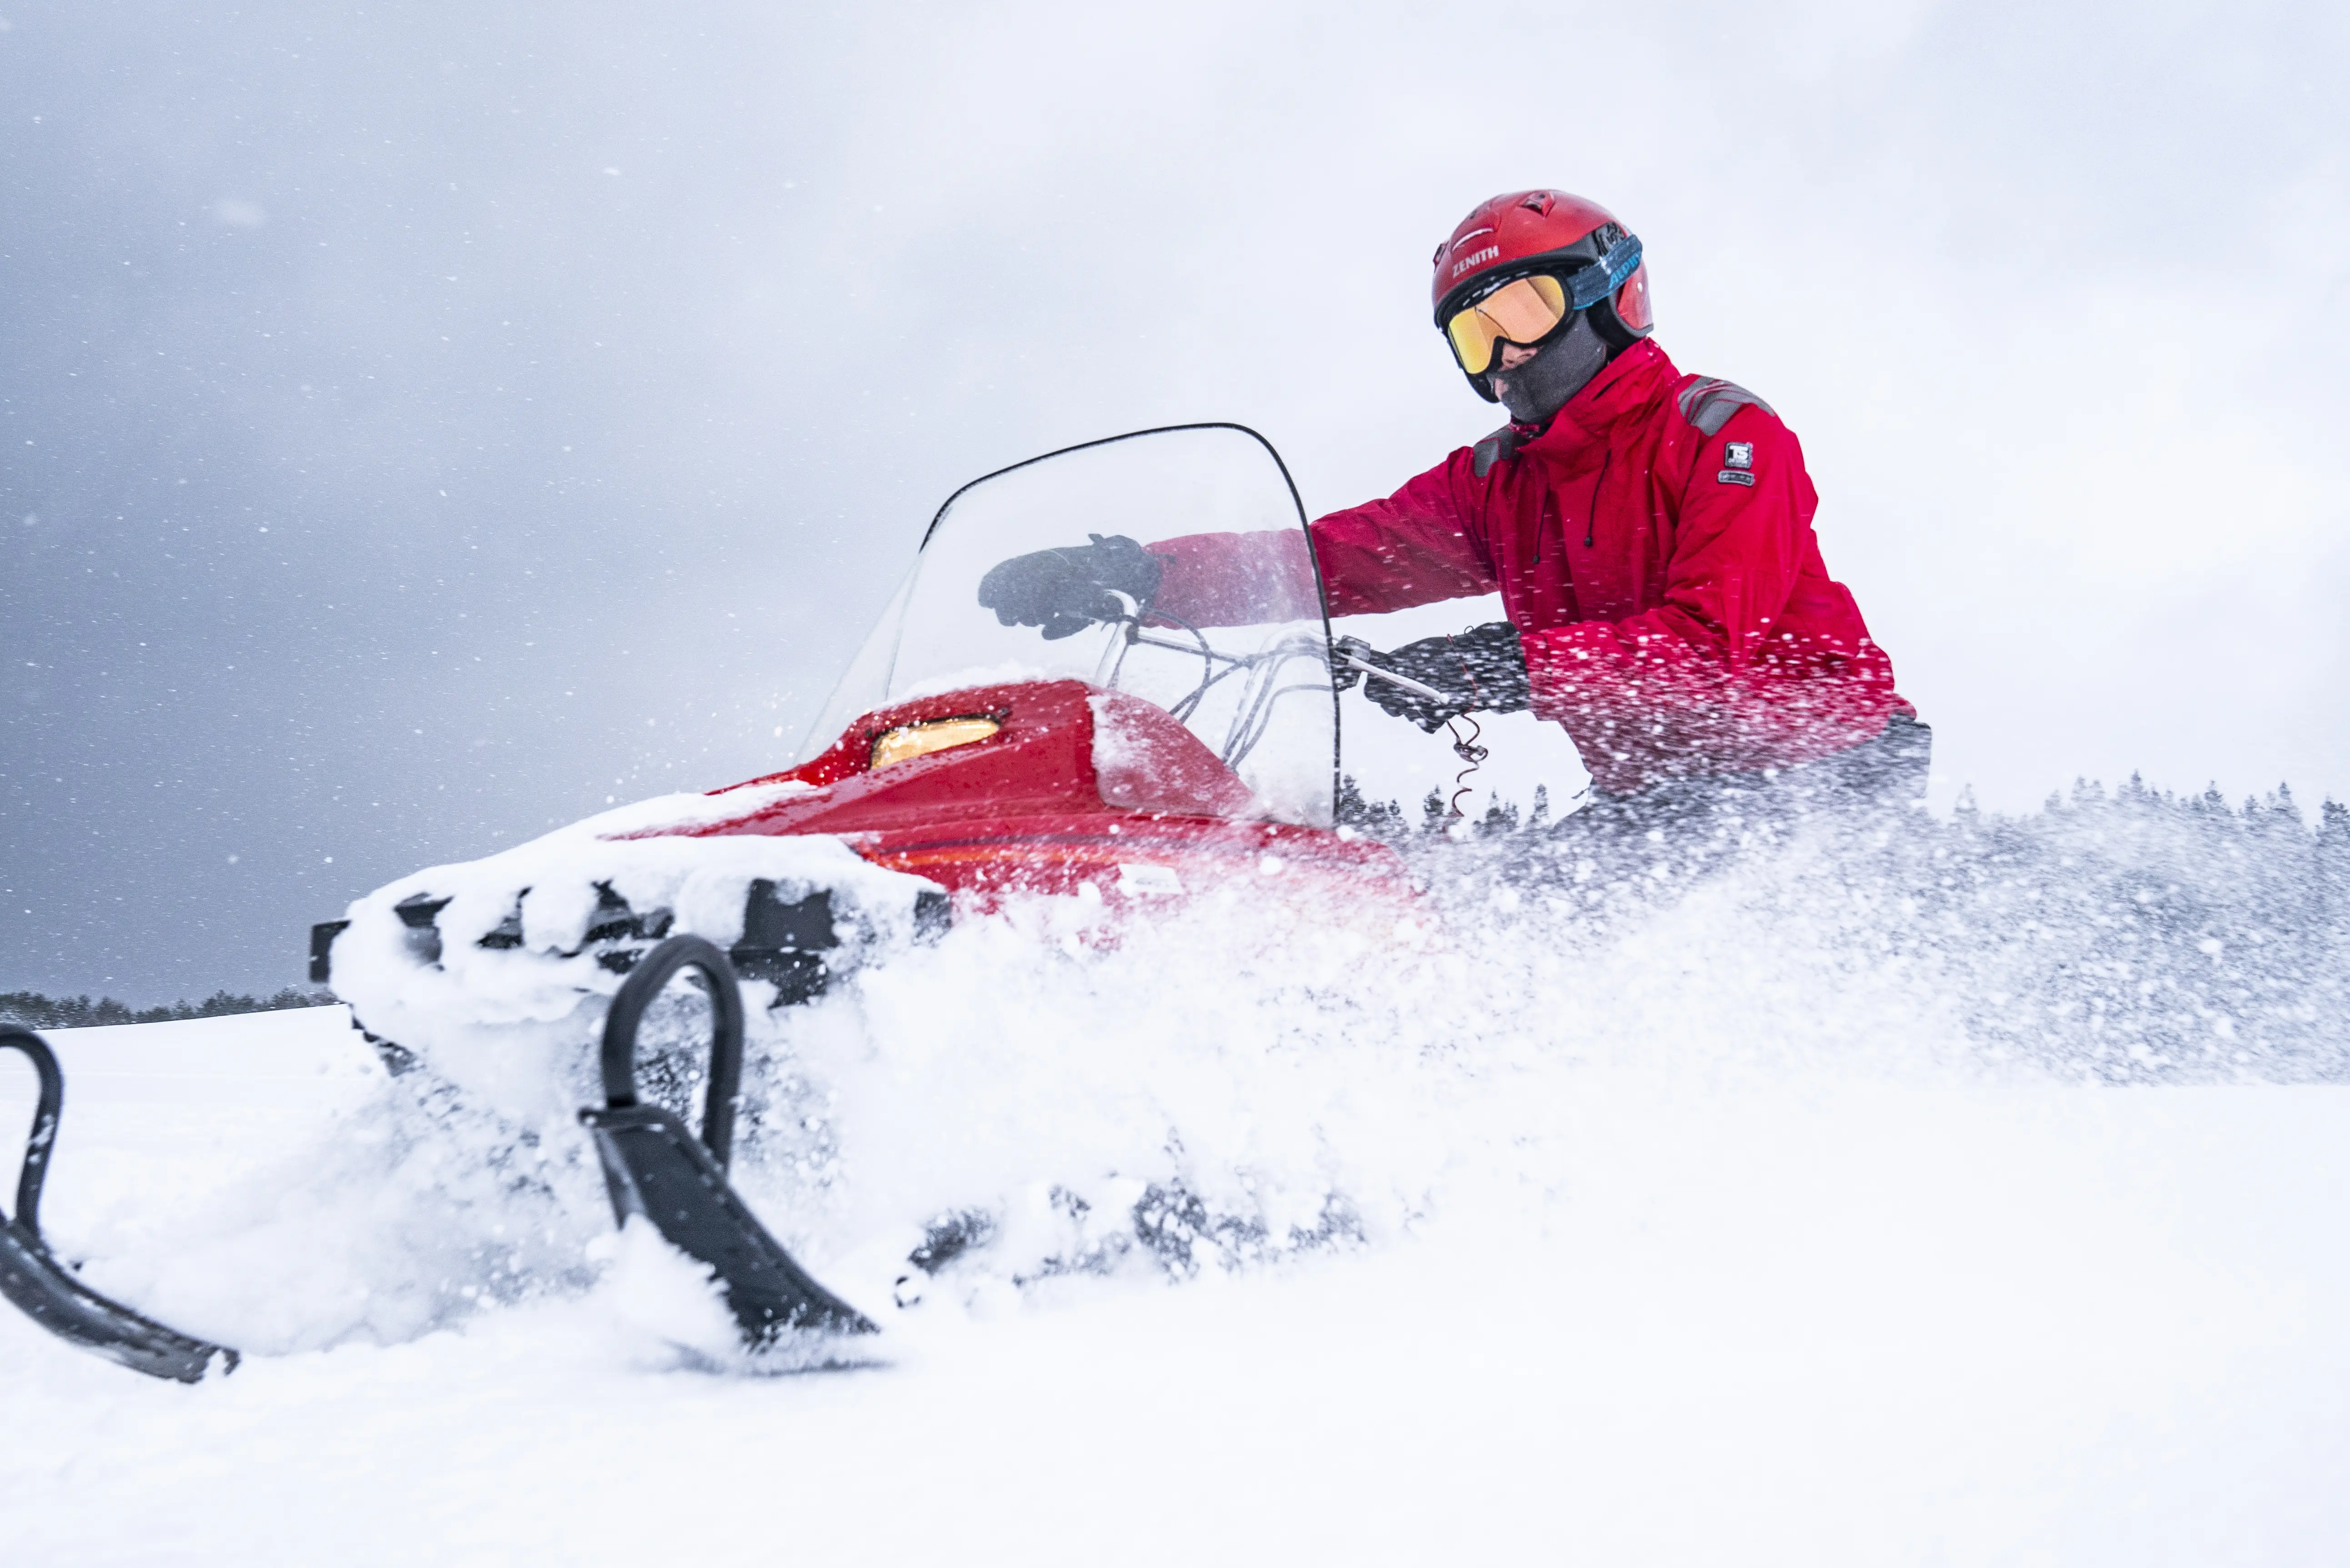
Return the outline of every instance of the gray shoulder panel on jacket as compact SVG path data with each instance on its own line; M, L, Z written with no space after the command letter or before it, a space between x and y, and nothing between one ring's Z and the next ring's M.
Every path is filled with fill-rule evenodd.
M1775 417L1775 410L1756 395L1734 383L1716 378L1700 378L1693 381L1678 395L1678 407L1684 419L1709 438L1718 433L1742 406L1752 405Z
M1475 442L1471 450L1474 475L1480 479L1485 478L1495 462L1513 459L1525 438L1520 435L1513 426L1507 425Z

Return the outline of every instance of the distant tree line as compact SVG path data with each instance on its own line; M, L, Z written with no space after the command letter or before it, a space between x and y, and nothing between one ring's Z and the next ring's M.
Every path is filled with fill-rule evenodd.
M265 998L220 991L200 1002L180 1002L138 1010L109 997L94 1002L87 995L57 999L34 992L0 992L0 1022L36 1029L62 1029L91 1026L171 1022L328 1005L337 1000L329 991L287 988Z
M2144 820L2165 819L2192 825L2228 825L2261 836L2278 834L2312 838L2324 853L2350 856L2350 806L2326 797L2313 826L2305 821L2288 784L2281 784L2265 800L2249 795L2234 808L2214 784L2199 795L2151 789L2135 774L2108 797L2102 783L2077 778L2069 797L2052 791L2037 817L1992 817L1991 821L2022 828L2100 811ZM1471 791L1430 789L1420 804L1419 837L1449 836L1465 816L1475 837L1499 837L1523 832L1537 835L1571 824L1571 816L1554 819L1547 789L1539 784L1534 791L1531 810L1522 821L1518 807L1490 792L1482 816L1454 814L1453 801ZM1404 810L1397 801L1373 802L1351 774L1339 779L1336 805L1336 822L1391 844L1405 845L1416 836ZM1968 786L1953 807L1953 820L1972 828L1984 819Z
M1336 822L1392 844L1409 838L1412 832L1402 806L1394 800L1374 803L1367 798L1355 776L1344 774L1339 782L1336 810ZM1553 825L1547 786L1535 785L1530 812L1522 824L1519 807L1489 791L1483 815L1471 819L1476 836L1497 837L1524 830L1539 833ZM1427 835L1445 834L1454 826L1453 799L1471 791L1431 789L1420 804L1421 821L1419 832Z

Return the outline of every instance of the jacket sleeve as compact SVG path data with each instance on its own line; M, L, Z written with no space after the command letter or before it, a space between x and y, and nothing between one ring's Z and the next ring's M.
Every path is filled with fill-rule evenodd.
M1333 616L1386 612L1444 599L1479 596L1497 591L1498 584L1485 548L1471 451L1462 447L1434 468L1412 479L1390 497L1326 514L1311 524L1311 535Z
M1310 524L1310 537L1333 616L1369 613L1494 591L1497 586L1474 527L1476 485L1470 450L1462 449L1389 497L1325 515ZM1165 539L1146 546L1166 567L1156 604L1160 613L1197 626L1250 624L1312 616L1312 568L1295 532L1204 534Z
M1580 621L1523 637L1535 712L1567 728L1601 787L1623 793L1685 774L1770 766L1805 759L1866 738L1882 723L1882 701L1865 701L1856 716L1835 711L1853 705L1839 681L1856 649L1812 648L1777 628L1794 596L1812 578L1828 588L1810 525L1817 501L1795 436L1773 416L1750 406L1690 452L1659 606L1620 621ZM1750 467L1730 463L1731 442L1752 445ZM1790 689L1781 681L1828 676L1808 688Z

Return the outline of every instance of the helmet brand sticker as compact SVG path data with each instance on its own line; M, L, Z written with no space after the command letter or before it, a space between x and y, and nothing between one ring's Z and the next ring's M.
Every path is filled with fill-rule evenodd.
M1724 462L1728 468L1739 470L1750 470L1752 466L1753 447L1752 442L1741 441L1726 442Z
M1717 475L1718 483L1748 486L1753 486L1757 481L1752 472L1725 468L1720 471Z
M1456 279L1465 271L1486 261L1497 258L1500 253L1498 245L1489 245L1456 262L1451 268L1451 276Z

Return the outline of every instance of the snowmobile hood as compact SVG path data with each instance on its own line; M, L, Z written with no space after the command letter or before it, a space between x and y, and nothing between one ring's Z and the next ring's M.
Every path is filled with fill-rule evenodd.
M875 711L853 724L830 749L800 767L713 793L718 800L758 791L742 815L704 825L650 830L697 836L839 832L910 827L944 822L1099 811L1217 818L1248 818L1253 803L1249 788L1185 727L1152 703L1070 680L975 687L907 701ZM889 738L916 728L966 719L986 722L972 740L899 762L888 761L880 750ZM771 786L795 783L813 787L803 793L774 794Z

